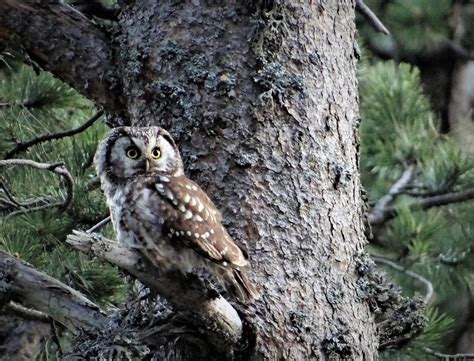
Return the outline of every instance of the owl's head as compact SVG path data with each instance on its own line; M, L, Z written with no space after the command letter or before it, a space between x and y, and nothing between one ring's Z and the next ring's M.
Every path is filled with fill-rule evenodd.
M148 173L157 172L171 176L178 176L183 175L183 165L179 151L174 141L168 132L161 128L157 127L119 127L112 130L106 138L99 145L95 158L96 169L99 176L117 180L129 179L138 175L145 175Z

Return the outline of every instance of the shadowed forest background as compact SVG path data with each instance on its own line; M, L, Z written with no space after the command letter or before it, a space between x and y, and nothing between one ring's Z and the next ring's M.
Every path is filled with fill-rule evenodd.
M436 359L436 355L464 353L474 355L474 161L472 157L474 150L474 5L473 1L431 0L379 0L366 2L390 31L389 35L378 33L362 18L357 18L359 63L358 70L360 109L360 166L366 197L368 252L400 289L398 297L404 300L404 309L396 310L405 321L404 338L386 336L379 347L381 358L405 360ZM71 189L57 173L25 167L0 168L0 250L28 263L79 291L104 308L114 308L136 297L141 288L112 266L69 248L64 239L75 229L88 230L109 215L94 170L93 159L98 143L109 129L102 114L93 103L47 72L40 70L31 60L29 65L18 61L20 55L5 49L0 55L0 159L23 158L50 164L64 162L74 181L74 197L64 210ZM14 345L21 351L22 337L35 339L35 346L29 350L38 360L53 360L71 351L72 334L55 321L39 320L32 315L26 322L24 310L16 310L5 305L0 311L0 355ZM108 223L101 231L106 237L113 238L113 227ZM95 19L106 28L111 20ZM383 314L386 310L374 308L373 312ZM189 158L186 169L192 174ZM389 328L394 324L378 326Z

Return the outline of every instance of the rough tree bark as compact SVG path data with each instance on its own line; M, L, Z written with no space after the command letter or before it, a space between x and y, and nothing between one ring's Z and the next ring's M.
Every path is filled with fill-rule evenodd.
M0 38L11 45L19 39L26 54L43 54L42 44L31 42L32 26L42 27L41 22L32 20L48 15L53 41L48 48L48 57L33 57L43 66L104 107L110 115L127 114L132 125L160 125L170 130L177 140L184 157L188 174L203 186L223 212L225 223L233 237L247 245L253 268L252 278L260 288L262 299L244 311L254 334L254 347L245 358L306 360L332 357L373 360L377 358L376 327L358 282L356 266L365 242L358 162L358 93L356 79L354 4L351 0L310 2L300 1L264 1L260 2L204 1L175 2L147 0L125 2L112 40L106 43L104 35L85 19L75 19L75 26L84 26L80 33L91 35L81 44L62 42L71 35L61 26L69 15L46 4L39 8L35 1L7 1L0 3ZM64 53L73 69L88 62L83 50L93 48L98 38L101 42L100 53L115 54L112 66L110 57L88 69L101 75L105 69L115 69L112 78L123 87L106 95L96 78L87 79L95 86L84 87L84 72L79 77L54 64L58 55ZM30 24L18 24L18 12L30 9Z

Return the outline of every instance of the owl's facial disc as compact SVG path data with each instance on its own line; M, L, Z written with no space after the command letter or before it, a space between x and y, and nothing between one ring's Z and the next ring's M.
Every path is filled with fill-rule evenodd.
M157 127L146 127L140 128L118 127L101 144L95 158L96 166L98 173L102 176L107 176L117 180L124 179L129 179L136 176L151 173L160 173L170 176L179 176L183 175L183 164L177 147L168 132L161 128Z

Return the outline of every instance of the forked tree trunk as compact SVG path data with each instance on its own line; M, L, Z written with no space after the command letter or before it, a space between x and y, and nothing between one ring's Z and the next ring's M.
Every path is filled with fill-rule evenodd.
M201 184L222 211L230 234L248 247L253 270L252 277L263 297L245 312L250 321L248 338L256 343L243 358L255 360L301 360L335 358L359 360L377 359L377 340L375 323L357 283L357 258L365 243L360 180L358 168L358 92L356 80L354 5L352 0L310 1L124 1L115 40L108 45L106 36L79 17L74 17L58 5L37 7L36 1L1 0L0 5L0 37L14 44L18 38L33 59L105 108L112 121L128 118L133 126L161 125L175 136L185 160L187 174ZM19 21L26 16L30 20L27 27ZM48 23L48 33L38 31ZM64 70L64 61L68 61L69 72ZM195 361L199 354L187 355ZM92 72L98 75L84 80Z
M232 236L248 246L253 269L253 278L264 296L250 311L257 336L257 344L253 359L284 359L302 360L325 357L332 353L351 359L375 359L377 345L375 326L366 304L359 299L356 283L355 258L364 246L364 236L358 164L358 115L353 3L349 0L316 3L288 2L278 5L215 1L158 2L150 0L137 2L125 10L121 22L120 53L127 107L134 126L160 125L170 130L177 140L186 162L187 173L204 187L223 212L226 224Z

